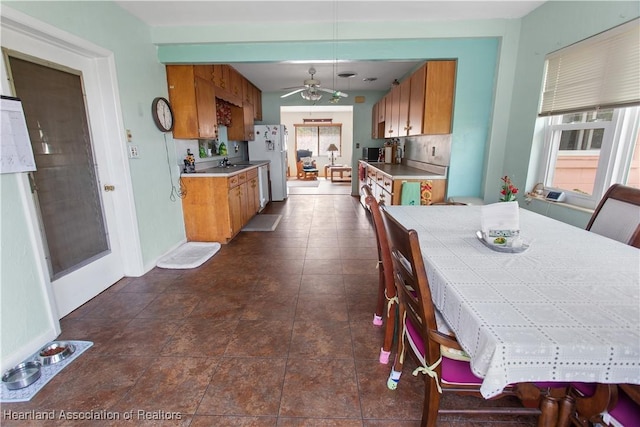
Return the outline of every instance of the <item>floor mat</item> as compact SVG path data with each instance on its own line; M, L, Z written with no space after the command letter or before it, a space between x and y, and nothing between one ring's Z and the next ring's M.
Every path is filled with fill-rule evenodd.
M0 384L0 402L25 402L30 400L59 372L93 345L93 342L87 341L65 341L74 345L75 351L65 359L57 363L41 367L41 377L30 385L21 389L15 390L8 389L5 384ZM27 361L34 360L38 360L38 352L34 353Z
M219 251L221 247L220 243L214 242L189 242L184 244L172 252L160 259L157 264L158 267L168 269L189 269L197 267L201 265Z
M274 231L277 227L279 223L282 218L282 215L277 214L258 214L252 218L249 222L241 231Z

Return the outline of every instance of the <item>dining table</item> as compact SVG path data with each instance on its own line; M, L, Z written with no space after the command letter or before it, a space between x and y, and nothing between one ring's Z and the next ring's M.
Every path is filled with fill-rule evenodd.
M537 382L581 382L615 384L640 384L640 250L616 241L520 207L518 213L521 246L510 251L493 247L479 238L483 206L394 206L386 207L387 212L406 228L417 231L434 304L465 351L470 355L472 372L483 380L480 391L485 398L495 397L509 384Z

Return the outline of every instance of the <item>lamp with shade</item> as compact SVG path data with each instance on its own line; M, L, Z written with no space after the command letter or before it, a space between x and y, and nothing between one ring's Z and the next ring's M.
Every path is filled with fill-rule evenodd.
M335 159L336 155L335 153L339 151L338 147L334 144L332 142L327 149L327 152L329 152L329 157L331 160L331 166L334 166Z

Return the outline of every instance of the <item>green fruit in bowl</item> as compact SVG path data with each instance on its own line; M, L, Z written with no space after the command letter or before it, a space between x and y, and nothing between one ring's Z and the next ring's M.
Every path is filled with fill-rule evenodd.
M500 245L504 245L506 242L507 241L505 237L498 237L494 239L494 244Z

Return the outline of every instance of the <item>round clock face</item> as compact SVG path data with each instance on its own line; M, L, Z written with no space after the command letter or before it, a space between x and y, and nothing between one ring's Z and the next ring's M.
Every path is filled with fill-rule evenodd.
M152 105L152 116L156 125L161 131L166 132L171 131L173 127L173 114L169 103L166 99L161 97L154 98Z

